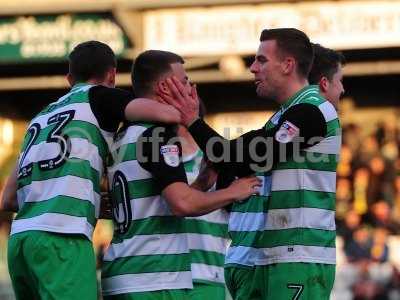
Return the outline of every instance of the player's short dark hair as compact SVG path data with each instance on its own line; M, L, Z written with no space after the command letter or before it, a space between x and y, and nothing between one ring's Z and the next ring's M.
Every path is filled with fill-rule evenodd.
M166 51L158 50L149 50L140 54L135 60L132 67L131 78L134 91L136 96L142 96L152 91L154 84L161 76L167 72L171 71L171 64L175 63L179 63L184 64L184 61L182 57L174 53Z
M91 79L103 79L107 72L112 68L116 68L116 59L113 51L107 44L97 41L87 41L77 45L69 55L69 72L75 81L87 81Z
M314 61L308 79L310 84L318 84L322 77L326 77L328 80L332 80L333 75L337 72L340 64L342 65L345 64L345 59L344 55L340 52L324 47L319 44L313 44L314 52Z
M276 29L266 29L262 31L260 38L261 42L269 40L275 40L279 51L283 55L288 55L294 57L297 63L297 72L301 77L307 78L309 74L312 64L314 55L312 45L307 35L303 32L297 29L293 28L278 28Z

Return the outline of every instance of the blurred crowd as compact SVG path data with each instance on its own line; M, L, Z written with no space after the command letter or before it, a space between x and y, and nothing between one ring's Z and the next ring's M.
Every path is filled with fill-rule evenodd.
M344 265L338 269L335 288L336 298L341 300L352 299L400 299L400 271L389 258L391 254L389 246L389 236L400 234L400 127L397 119L388 118L378 124L376 128L371 134L363 135L362 124L349 124L343 127L343 140L340 163L338 167L336 210L337 232L343 242L343 251L345 255Z

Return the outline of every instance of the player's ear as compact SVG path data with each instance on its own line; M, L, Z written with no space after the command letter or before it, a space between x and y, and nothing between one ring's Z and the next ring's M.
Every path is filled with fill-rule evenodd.
M107 73L106 77L106 81L107 85L111 87L115 87L116 72L116 68L111 68Z
M292 73L295 69L296 65L296 62L294 58L289 56L285 58L282 64L282 68L283 74L288 75Z
M165 80L161 80L157 82L157 92L164 94L170 94L169 92L169 88Z
M321 93L326 93L328 91L329 87L329 81L327 77L323 76L320 80L319 82L319 86Z
M68 73L66 77L68 82L71 87L75 85L75 81L72 75L70 74L72 73Z

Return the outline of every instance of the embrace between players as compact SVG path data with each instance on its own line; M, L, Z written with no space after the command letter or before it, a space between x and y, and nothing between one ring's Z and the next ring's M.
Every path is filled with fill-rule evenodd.
M289 28L264 30L261 34L259 47L250 70L255 76L256 92L259 97L277 102L281 107L260 129L251 131L234 140L224 140L199 117L199 98L184 69L184 61L180 56L170 52L154 50L144 52L135 59L132 71L133 94L115 87L116 63L112 50L105 44L94 41L78 44L70 54L68 79L71 86L70 92L43 109L29 124L15 171L9 178L2 195L1 209L18 212L11 226L8 253L9 270L17 299L97 299L95 260L91 240L96 221L100 215L100 183L106 168L111 197L114 226L114 237L105 254L102 270L102 294L105 299L225 299L225 283L233 299L329 299L335 276L335 212L336 168L341 141L339 121L336 108L343 92L341 67L344 60L341 54L311 42L303 32Z

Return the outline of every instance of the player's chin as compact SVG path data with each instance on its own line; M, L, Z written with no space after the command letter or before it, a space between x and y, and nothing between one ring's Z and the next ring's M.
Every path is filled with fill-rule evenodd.
M271 94L264 90L260 90L262 91L257 91L257 94L259 98L269 101L274 100L274 99L271 95Z
M259 84L256 89L256 93L258 97L263 98L265 98L266 94L267 94L265 90L262 88L261 84Z

